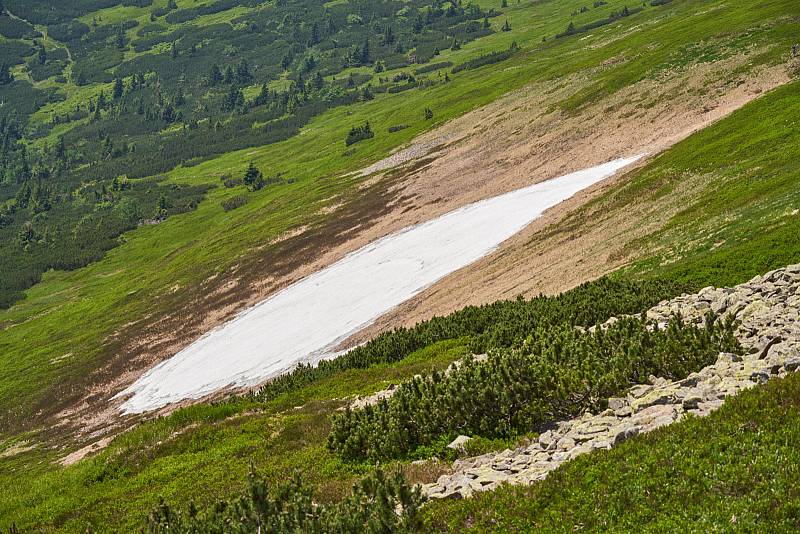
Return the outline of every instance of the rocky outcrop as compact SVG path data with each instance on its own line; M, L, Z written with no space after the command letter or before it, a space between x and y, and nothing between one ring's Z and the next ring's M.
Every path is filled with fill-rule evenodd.
M648 318L664 326L672 316L678 315L688 322L702 324L709 312L718 317L733 315L740 323L735 334L747 353L744 357L722 352L715 363L677 382L650 376L650 384L633 386L624 397L608 399L608 408L600 414L587 413L576 419L560 422L528 446L455 461L452 473L441 476L436 483L424 485L422 490L431 498L466 498L478 491L490 490L502 483L527 484L541 479L564 462L595 449L607 449L635 435L648 432L680 420L688 414L704 417L721 406L725 398L777 377L781 377L800 369L800 264L766 273L734 288L705 288L696 294L682 296L660 303L646 313Z

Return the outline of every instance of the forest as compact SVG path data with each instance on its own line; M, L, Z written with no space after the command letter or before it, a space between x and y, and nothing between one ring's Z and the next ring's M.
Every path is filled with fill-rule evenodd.
M481 9L478 5L425 0L333 3L324 5L306 0L283 0L265 5L255 0L221 0L192 7L179 7L175 1L156 5L150 0L67 0L56 4L43 0L5 0L0 5L0 99L6 103L0 112L0 309L11 306L50 269L76 269L102 257L125 232L143 224L155 224L176 213L193 209L203 198L208 187L177 186L166 182L162 175L179 166L190 167L221 153L283 141L297 134L308 121L328 109L374 98L374 93L389 93L446 82L435 73L423 80L381 74L393 69L428 63L441 51L494 33L488 21L501 11ZM103 17L101 9L134 8L149 10L146 19ZM375 136L361 125L353 125L346 145ZM205 18L223 14L223 22L206 22ZM252 194L264 185L245 185ZM428 110L420 110L420 117L429 117Z

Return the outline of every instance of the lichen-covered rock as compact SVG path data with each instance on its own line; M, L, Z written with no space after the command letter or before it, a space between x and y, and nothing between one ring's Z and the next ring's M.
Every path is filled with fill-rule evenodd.
M800 370L800 264L766 273L734 288L705 288L694 295L684 295L660 303L645 313L648 318L663 327L676 314L688 323L703 324L708 312L720 317L732 315L739 323L736 335L747 354L743 356L721 352L715 363L679 381L671 382L661 377L649 377L649 384L633 385L626 396L608 399L608 409L597 415L587 413L575 419L559 422L528 446L456 461L453 465L454 473L441 476L436 483L423 486L423 491L431 498L467 498L477 491L492 490L501 483L528 484L540 480L564 462L597 449L608 449L638 434L652 431L680 420L687 414L703 417L718 409L726 398L780 376ZM601 328L618 320L612 317Z

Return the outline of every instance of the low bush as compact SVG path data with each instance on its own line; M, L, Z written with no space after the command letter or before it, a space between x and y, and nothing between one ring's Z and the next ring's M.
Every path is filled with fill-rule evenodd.
M491 349L518 346L530 332L543 325L568 324L572 326L590 326L615 315L640 313L662 300L680 293L689 287L669 281L652 279L644 281L600 278L554 297L540 296L530 300L500 301L479 307L470 306L444 317L435 317L410 328L402 328L383 334L335 359L320 362L317 366L301 364L291 372L277 377L262 387L256 395L263 402L344 370L365 368L377 364L400 361L413 352L437 342L450 339L469 338L471 351L475 353L486 352Z
M242 195L238 195L222 201L221 204L222 208L227 212L234 210L247 204L248 200L246 196Z
M327 446L346 460L378 460L405 457L421 445L427 445L446 436L448 440L458 434L477 435L489 438L507 438L535 430L555 421L572 418L587 410L593 411L604 407L606 399L648 379L650 375L678 380L714 362L719 352L739 351L732 321L717 324L710 316L705 328L695 328L675 319L663 330L641 319L624 317L605 329L598 327L594 333L585 332L568 325L542 326L531 332L520 349L492 352L484 363L468 358L448 375L435 374L425 377L417 377L401 386L394 396L375 405L334 415Z
M418 488L411 489L400 473L388 478L381 470L377 471L354 486L351 494L337 504L323 505L313 501L313 489L303 484L299 476L275 489L270 488L265 480L251 473L247 490L241 495L229 501L222 501L200 512L193 503L184 511L176 510L163 501L150 513L147 531L153 534L173 532L202 532L206 533L239 532L278 532L337 533L360 532L366 533L411 532L421 527L420 510L424 498Z

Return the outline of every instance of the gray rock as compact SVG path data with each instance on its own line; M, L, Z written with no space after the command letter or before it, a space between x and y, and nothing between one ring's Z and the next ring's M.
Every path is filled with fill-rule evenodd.
M465 444L472 440L473 438L464 435L460 435L445 447L449 449L454 450L461 452L465 452Z

